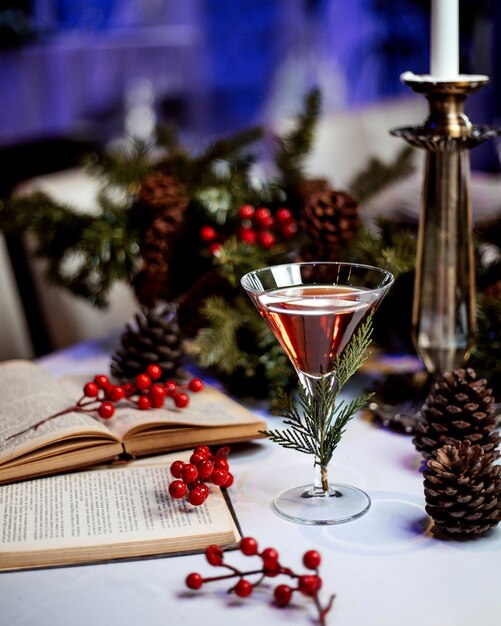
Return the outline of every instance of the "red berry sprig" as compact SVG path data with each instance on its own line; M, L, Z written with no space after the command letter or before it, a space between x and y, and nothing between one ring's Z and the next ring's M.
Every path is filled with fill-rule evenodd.
M185 392L190 391L196 393L202 391L204 387L203 381L198 378L193 378L186 384L178 384L172 381L161 382L162 370L158 364L150 364L143 373L138 374L134 381L120 385L113 384L105 374L99 374L83 385L83 395L75 404L47 417L24 430L8 437L8 439L24 434L29 431L38 429L42 425L55 418L71 412L83 412L102 419L107 420L113 417L118 403L127 403L141 410L145 410L162 407L168 398L172 399L176 407L182 409L189 405L189 395Z
M251 245L257 243L262 247L266 249L270 248L280 240L286 241L294 237L297 232L297 225L291 211L285 207L278 208L274 214L268 207L261 206L255 209L250 205L243 205L239 210L239 217L241 221L241 226L238 233L239 239L244 243Z
M204 503L210 492L207 482L225 488L231 487L234 479L229 469L227 458L231 448L225 446L220 448L213 454L207 445L198 445L191 455L188 463L181 460L174 461L170 467L171 474L176 479L169 484L169 493L172 498L180 499L186 496L190 504L198 506Z
M137 375L133 381L124 385L118 385L112 384L106 375L101 374L94 377L93 381L87 382L83 388L84 395L77 403L75 410L87 412L97 411L99 416L103 419L110 419L115 414L115 405L123 400L141 410L147 410L151 408L162 408L167 398L171 398L177 408L185 408L189 403L189 395L184 391L199 392L205 387L202 379L194 378L187 384L181 385L171 381L161 382L162 370L158 364L149 364L145 371Z
M275 603L280 607L285 607L290 603L294 593L297 592L312 599L318 612L320 626L326 626L326 616L332 607L335 595L331 595L325 607L321 604L319 593L322 586L322 580L318 573L321 562L321 554L315 550L309 550L303 554L303 565L314 573L299 574L280 564L278 551L271 547L259 551L257 540L252 537L245 537L240 541L239 550L246 556L255 556L261 558L261 567L243 571L225 562L223 549L215 545L209 546L205 552L206 559L211 566L227 568L231 572L213 577L203 577L198 573L194 572L189 574L184 581L189 589L196 590L201 588L203 584L214 581L238 578L237 582L227 591L243 598L250 596L255 588L267 578L273 578L283 574L294 580L294 584L278 584L274 589L273 594ZM259 576L253 583L249 577Z
M241 206L238 211L238 215L240 222L237 232L238 239L243 243L251 246L257 244L265 249L269 249L279 242L289 240L297 234L297 225L291 211L285 207L281 207L273 213L270 209L264 206L255 207L249 204ZM206 244L210 254L217 255L225 239L213 226L206 225L201 228L199 233L201 241Z

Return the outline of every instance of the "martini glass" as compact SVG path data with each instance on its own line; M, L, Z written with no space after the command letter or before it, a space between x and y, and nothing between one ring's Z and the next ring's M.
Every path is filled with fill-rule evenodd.
M242 276L241 284L290 359L304 388L320 401L317 391L318 382L326 377L330 385L336 386L335 358L340 355L354 333L377 307L393 282L393 276L385 270L370 266L337 262L314 262L310 263L292 263L262 268ZM297 486L281 492L273 501L274 511L283 518L302 524L336 524L350 521L363 515L370 507L370 497L357 487L329 482L326 467L315 457L315 476L312 484Z

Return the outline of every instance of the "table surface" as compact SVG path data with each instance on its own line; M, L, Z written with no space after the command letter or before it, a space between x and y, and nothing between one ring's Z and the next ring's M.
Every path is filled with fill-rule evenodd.
M319 549L323 559L320 573L324 582L322 601L332 592L337 595L327 621L332 626L491 626L500 623L501 599L499 588L501 526L484 538L462 542L436 540L428 531L429 521L425 513L420 458L408 436L386 430L358 415L350 424L335 454L330 471L332 479L357 486L369 493L373 504L366 515L355 521L339 525L315 527L287 522L273 513L270 502L280 489L310 481L313 471L310 456L286 450L266 440L252 443L233 453L231 463L236 480L229 492L244 534L256 537L261 547L273 546L280 552L282 564L303 572L301 558L306 549ZM272 583L244 601L226 593L226 585L214 582L193 593L184 588L184 576L193 570L212 576L217 571L206 563L202 554L0 574L0 624L12 626L87 626L91 624L119 624L123 626L162 626L200 623L206 625L238 622L240 626L253 626L261 620L268 625L317 624L317 615L312 602L295 594L293 605L283 610L271 603ZM111 347L103 340L78 345L39 360L53 374L107 372ZM281 420L267 416L270 425L276 426Z

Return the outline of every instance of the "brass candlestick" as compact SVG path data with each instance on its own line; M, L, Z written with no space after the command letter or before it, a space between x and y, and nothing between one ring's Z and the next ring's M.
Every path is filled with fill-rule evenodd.
M412 337L416 350L424 365L426 371L404 376L395 375L396 381L387 380L376 393L375 401L369 407L384 424L398 427L411 432L433 377L461 366L466 362L474 345L476 328L475 309L475 277L472 214L470 199L470 171L469 150L497 133L493 128L473 125L463 111L468 96L489 82L489 77L464 75L453 81L437 80L430 76L419 76L408 72L401 76L404 83L416 92L425 96L429 103L429 116L422 125L393 129L391 134L402 138L411 145L425 150L425 164L419 222L416 267L412 316ZM391 400L386 396L397 389L405 398Z
M393 129L391 133L426 151L422 197L419 221L417 254L412 319L413 341L428 373L434 375L460 367L466 362L474 344L476 327L475 314L475 277L472 217L470 198L470 171L469 150L495 134L495 129L473 125L463 111L466 97L489 82L488 76L460 76L455 81L438 81L429 76L417 76L411 73L402 75L402 81L416 92L424 95L429 103L429 116L423 125Z

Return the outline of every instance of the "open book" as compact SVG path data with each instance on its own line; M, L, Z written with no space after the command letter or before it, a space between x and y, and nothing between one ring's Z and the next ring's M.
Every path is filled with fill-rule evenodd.
M189 448L199 444L216 445L250 440L261 436L259 431L266 428L264 421L235 401L213 387L207 386L203 391L191 395L189 406L180 410L166 403L164 408L143 411L130 407L117 408L114 417L104 422L84 413L72 412L50 420L37 428L30 428L45 418L75 404L82 394L82 381L68 380L58 381L36 363L25 360L12 360L0 364L0 484L71 470L108 461L133 458Z
M188 459L177 453L161 457L161 462L137 461L124 466L70 473L0 486L0 571L103 561L118 559L195 552L214 544L226 547L235 547L241 536L227 497L220 488L211 484L209 496L203 505L194 507L181 500L174 500L169 495L170 463L177 458Z

